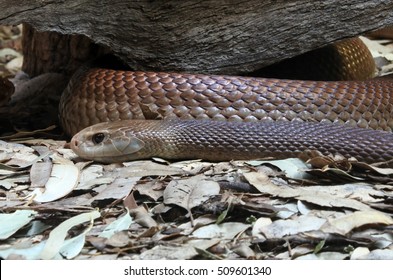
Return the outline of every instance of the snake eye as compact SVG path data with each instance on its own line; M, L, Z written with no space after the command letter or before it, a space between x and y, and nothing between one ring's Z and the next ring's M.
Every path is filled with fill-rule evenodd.
M97 133L92 136L92 141L94 144L98 144L102 142L104 140L105 136L105 134L103 133Z

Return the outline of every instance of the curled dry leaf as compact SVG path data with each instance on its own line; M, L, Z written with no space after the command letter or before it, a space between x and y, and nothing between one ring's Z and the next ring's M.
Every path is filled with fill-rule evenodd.
M277 167L282 171L283 171L288 178L297 179L309 179L311 176L307 173L304 171L309 169L309 165L307 164L303 161L297 158L287 158L289 159L279 160L261 161L257 160L245 162L252 166L257 166L261 164L269 164L273 165Z
M231 250L240 256L244 257L248 259L254 258L256 257L256 253L251 249L249 244L241 244L241 245L234 248Z
M155 227L158 225L157 223L151 216L144 207L140 206L138 207L130 210L131 215L134 217L135 221L136 222L142 226L149 228L154 227Z
M71 192L74 189L78 182L79 176L79 169L75 165L71 164L54 164L52 169L51 176L47 182L43 191L41 189L37 188L33 191L31 195L34 195L34 201L40 203L52 201L56 200L65 196Z
M33 220L37 213L36 211L28 210L18 210L13 213L9 214L0 214L0 240L4 240L13 235L14 233L27 224L32 220Z
M85 243L85 238L88 231L88 230L74 237L64 241L64 242L59 252L64 258L68 259L72 259L78 255L81 251L82 250Z
M90 222L90 228L96 218L100 217L100 213L97 211L93 211L88 213L84 213L71 218L63 222L54 229L51 232L47 241L46 242L45 246L40 254L40 259L50 259L54 258L58 254L62 247L67 234L69 230L73 227L81 224L86 222Z
M3 260L4 259L10 258L10 256L19 258L20 259L31 260L35 260L39 259L40 252L41 252L45 245L45 242L41 242L37 244L32 245L32 242L28 242L28 245L24 244L26 246L24 247L12 246L12 247L2 250L0 250L0 256Z
M132 219L128 210L128 208L126 212L123 216L122 216L118 218L107 226L105 228L98 236L100 237L109 238L114 235L114 234L123 230L127 230L132 223L133 223L133 219Z

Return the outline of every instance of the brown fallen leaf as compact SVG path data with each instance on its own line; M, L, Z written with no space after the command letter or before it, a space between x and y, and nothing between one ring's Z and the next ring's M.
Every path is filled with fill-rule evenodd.
M211 196L218 195L220 190L219 184L216 182L208 180L206 176L198 175L188 179L172 180L167 186L164 192L164 204L174 204L179 206L189 211L194 207L199 206L211 197Z
M247 229L252 225L242 223L234 222L226 222L228 223L214 224L210 224L199 228L194 231L191 236L197 238L209 239L213 239L217 238L222 240L226 239L230 240L239 234L243 233Z
M355 199L349 198L345 196L339 196L336 190L335 190L330 193L328 188L322 186L308 187L302 187L290 188L272 183L269 177L260 172L249 172L244 174L245 179L262 193L267 193L273 196L284 198L293 198L326 207L338 207L340 208L345 207L357 210L370 210L369 206Z
M133 177L129 178L117 178L111 183L107 185L101 185L101 186L93 189L99 193L89 201L89 205L95 201L109 199L117 200L118 199L123 199L127 197L130 193L137 182L139 181L140 177Z
M371 210L369 211L359 211L340 217L336 219L329 220L328 223L321 229L325 232L334 233L345 235L354 229L365 225L376 224L389 225L393 225L393 219L389 216L383 213L378 211Z
M137 177L154 176L161 176L180 175L184 175L188 174L184 171L182 169L166 165L156 163L151 161L146 161L142 160L140 161L126 162L122 164L126 167L117 169L120 176L125 177L132 177L139 176Z
M326 219L321 218L311 215L303 215L301 216L292 218L292 219L274 221L273 223L259 227L258 229L254 227L253 232L258 232L264 236L267 239L281 238L285 236L292 235L304 232L312 231L320 229L322 225L326 223Z
M79 176L79 170L75 165L71 164L61 164L57 163L53 165L51 172L50 177L46 183L43 191L39 188L34 189L31 195L33 196L33 200L40 203L53 201L63 197L70 193L76 186L78 182Z
M183 244L176 246L171 246L159 245L149 250L143 252L138 256L136 256L137 259L146 260L159 260L164 259L181 260L190 259L198 255L198 253L195 248L203 249L207 249L216 244L220 242L220 239L210 239L206 240L190 240Z
M50 161L45 161L43 162L37 162L33 164L30 170L30 175L31 187L35 188L36 187L41 187L45 186L45 185L49 179L52 171L53 163Z
M133 217L135 222L136 222L142 226L149 228L154 227L155 227L158 225L157 223L151 216L143 206L139 206L139 207L130 210L131 217L132 215Z

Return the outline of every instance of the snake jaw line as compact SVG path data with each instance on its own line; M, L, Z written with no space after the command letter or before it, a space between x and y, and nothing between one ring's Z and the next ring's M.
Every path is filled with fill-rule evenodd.
M111 129L105 128L109 123L101 123L91 127L86 128L75 134L70 143L71 148L79 157L91 160L92 159L103 162L111 162L122 161L125 157L128 159L132 159L134 154L138 154L145 146L145 142L136 136L129 135L125 136L125 126L115 126Z
M123 138L118 138L111 141L111 146L112 144L113 148L112 150L109 146L107 150L109 153L108 157L109 156L114 156L118 155L122 156L127 155L129 156L136 153L145 147L145 142L141 140L136 137L129 137L128 139L125 137L121 137Z

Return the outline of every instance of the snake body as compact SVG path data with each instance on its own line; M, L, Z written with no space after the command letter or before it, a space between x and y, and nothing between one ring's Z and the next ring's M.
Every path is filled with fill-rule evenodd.
M132 122L134 130L143 129L145 137L141 139L145 148L147 142L156 141L158 136L163 138L167 136L173 140L160 142L168 153L144 153L142 158L153 155L169 158L184 158L184 153L173 147L180 145L187 151L194 150L191 142L200 148L187 156L215 160L272 156L276 157L295 156L300 150L316 148L324 153L337 152L371 162L386 160L391 158L391 132L393 128L393 81L386 80L348 81L312 81L213 75L155 72L127 71L93 67L80 69L74 76L63 94L60 104L61 123L66 133L73 135L85 127L102 122L136 119L142 120L153 119L219 120L254 122L254 124L233 124L229 122L184 122L163 122L159 124L146 122ZM104 124L107 129L124 131L121 137L116 137L110 132L110 145L125 151L124 143L128 143L134 132L121 127L131 125L127 122L117 124ZM86 152L87 146L82 145L82 140L92 141L82 134L93 132L85 130L73 138L73 150L83 157L105 161L98 154L107 152L96 149L94 158ZM277 125L272 122L264 122L270 120L278 121L282 120L348 124L360 130L337 125L285 123ZM187 129L198 136L192 137L188 134L184 143L172 135L173 131L183 135ZM291 138L308 137L310 142L288 142ZM260 142L255 142L252 149L246 148L252 137L261 138ZM241 140L235 148L224 139ZM344 153L343 146L337 146L342 139L350 152ZM390 133L372 132L367 128L390 131ZM145 127L155 128L156 132L152 134L147 133ZM128 154L120 160L129 160L135 157ZM212 144L197 139L212 139ZM102 126L91 128L95 131L103 130ZM279 136L273 137L268 131L274 131ZM212 132L217 132L218 136L213 141ZM372 145L374 137L379 146ZM264 153L256 153L259 146ZM272 145L279 148L269 151ZM373 155L373 151L378 151L378 156ZM112 149L112 157L117 153ZM312 142L320 143L313 147ZM121 149L113 139L120 143Z
M73 77L63 95L60 104L60 117L62 126L67 134L71 135L88 126L101 122L130 119L164 119L168 118L225 120L236 121L286 120L322 121L344 123L365 128L393 130L393 99L391 95L392 81L358 81L318 82L312 81L211 75L157 72L125 71L86 66L81 68ZM370 53L359 39L350 39L327 48L331 62L322 55L320 61L316 61L316 56L312 55L314 63L329 71L323 71L325 76L337 78L339 72L342 78L355 78L349 75L350 70L360 78L364 78L372 72L375 65ZM312 69L312 73L319 69Z
M391 92L393 81L352 81L324 82L226 76L153 72L139 72L112 70L100 68L92 68L84 72L82 77L74 77L62 97L62 106L60 110L62 125L66 132L71 135L88 126L101 122L131 119L164 119L168 118L225 120L236 121L286 120L322 121L344 123L364 128L393 130L393 99Z
M339 154L345 157L356 157L357 160L367 162L383 162L393 159L393 134L389 132L355 128L331 124L296 122L268 122L264 121L255 123L184 120L131 120L108 123L102 123L86 128L74 136L71 142L71 148L84 158L105 162L117 162L158 157L169 159L181 159L200 158L202 154L204 159L214 161L263 158L267 157L278 158L295 157L310 150L315 150L325 155L334 154ZM393 162L388 165L392 166Z

